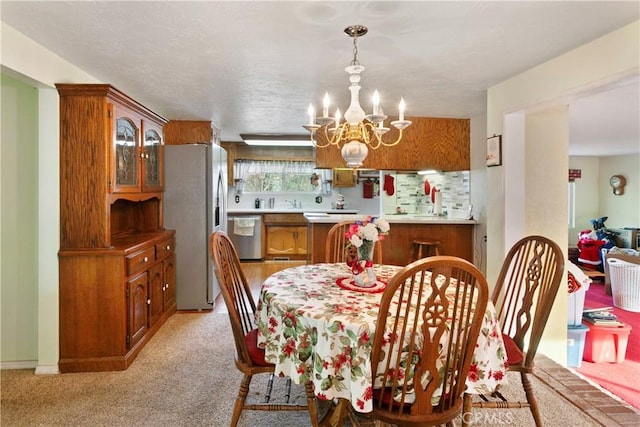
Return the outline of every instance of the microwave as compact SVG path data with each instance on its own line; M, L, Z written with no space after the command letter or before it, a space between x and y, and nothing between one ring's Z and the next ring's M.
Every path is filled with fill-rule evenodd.
M622 248L627 248L640 249L640 229L636 228L623 228L621 229L612 229L610 230L618 234L615 235L616 246Z

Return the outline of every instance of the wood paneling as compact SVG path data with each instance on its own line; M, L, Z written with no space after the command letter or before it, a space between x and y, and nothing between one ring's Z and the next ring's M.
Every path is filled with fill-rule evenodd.
M213 141L213 131L211 121L197 121L175 120L170 120L163 128L164 141L166 145L176 145L196 143L206 143L211 144Z
M403 138L398 145L391 147L381 147L377 149L369 149L369 153L364 162L363 168L382 170L409 170L432 169L444 171L470 170L470 119L464 119L411 117L412 125L403 131ZM345 163L338 148L331 146L324 148L318 148L316 152L316 164L318 168L325 168L344 167ZM385 140L393 140L397 138L398 131L393 128L385 136ZM321 144L323 135L319 133L318 138Z

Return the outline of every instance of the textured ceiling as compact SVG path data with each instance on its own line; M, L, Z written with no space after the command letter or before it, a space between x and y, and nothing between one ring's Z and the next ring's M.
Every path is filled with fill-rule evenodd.
M408 116L471 117L485 113L487 88L640 18L640 5L637 1L503 2L484 1L470 2L248 2L244 1L216 2L164 1L14 2L3 0L0 4L2 21L104 82L112 84L168 119L211 120L220 129L224 141L238 141L240 133L305 133L301 126L306 121L306 108L311 101L319 108L323 93L328 90L342 111L348 106L348 78L343 68L352 60L352 41L342 31L349 25L360 24L368 26L370 32L359 40L359 60L366 68L362 77L361 104L370 111L370 95L378 88L386 114L396 115L399 98L405 97ZM628 153L630 144L638 151L638 80L617 88L615 97L600 92L594 107L586 97L572 105L571 143L581 143L583 154L605 140L610 154L614 135L629 140L620 150ZM607 103L607 111L617 110L610 118L597 111L598 103ZM610 132L604 119L616 120L616 133ZM582 127L580 114L586 114L589 127Z

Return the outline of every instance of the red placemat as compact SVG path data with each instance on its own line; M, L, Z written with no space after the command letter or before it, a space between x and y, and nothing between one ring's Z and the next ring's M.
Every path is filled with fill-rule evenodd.
M367 293L377 293L382 292L385 290L387 283L377 278L375 285L370 287L366 287L358 286L354 281L353 277L345 277L343 278L339 278L336 280L336 284L343 289L347 290L360 292Z

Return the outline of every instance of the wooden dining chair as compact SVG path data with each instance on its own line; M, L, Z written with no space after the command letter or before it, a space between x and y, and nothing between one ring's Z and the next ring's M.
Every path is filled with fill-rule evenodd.
M273 374L276 366L266 362L264 350L257 346L257 330L254 318L256 306L247 281L242 269L236 250L226 233L222 231L217 231L210 236L210 253L214 261L215 271L228 312L236 348L235 366L244 374L234 405L231 426L236 426L240 417L242 410L284 411L297 410L308 410L312 426L318 426L318 409L312 382L305 384L307 405L271 404L245 404L253 374Z
M512 246L503 263L492 297L501 326L509 365L507 370L519 372L527 402L511 401L499 392L494 392L490 399L482 395L480 401L473 401L472 407L505 409L529 407L536 425L541 426L542 420L528 375L533 373L535 355L551 310L560 286L564 268L564 256L559 246L548 238L542 236L532 235L523 238ZM470 407L472 396L466 395L465 406Z
M377 421L402 426L453 425L453 420L462 412L465 383L485 313L489 295L487 282L482 273L465 259L449 256L435 256L416 261L406 266L391 278L381 300L372 347L372 369L374 373L373 410L370 416Z
M346 262L348 240L345 236L345 234L354 221L343 221L335 224L329 231L327 235L325 247L325 263L335 263ZM374 254L373 258L374 264L382 264L382 245L380 240L375 242L374 249Z

